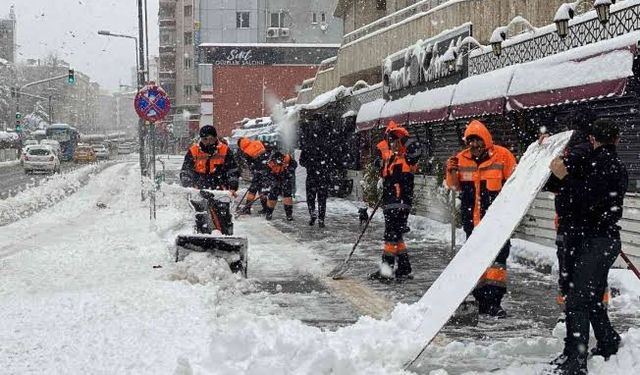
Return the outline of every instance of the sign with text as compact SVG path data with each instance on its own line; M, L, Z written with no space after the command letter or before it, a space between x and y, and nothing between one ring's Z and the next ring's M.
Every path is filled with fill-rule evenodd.
M289 46L278 45L276 46L271 46L263 44L252 44L222 45L205 44L200 46L201 55L204 61L200 61L200 63L219 65L276 65L280 64L297 65L318 65L324 60L337 54L338 50L338 46L297 46L293 44Z

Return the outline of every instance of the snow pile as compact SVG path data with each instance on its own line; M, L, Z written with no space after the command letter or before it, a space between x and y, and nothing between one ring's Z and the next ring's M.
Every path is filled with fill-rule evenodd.
M29 188L15 196L2 201L0 201L0 225L6 224L28 216L34 212L46 207L52 206L69 195L75 192L94 174L105 166L103 164L86 166L67 173L55 175L49 178L36 189Z
M213 283L220 288L243 292L255 291L255 287L248 281L236 273L232 273L226 261L211 254L205 253L192 252L186 256L182 262L178 262L175 268L169 275L169 280L185 280L192 284L199 284L204 285Z
M517 261L524 260L528 263L533 262L538 267L547 267L555 271L558 271L557 257L555 248L550 247L519 239L511 239L512 246L511 249L511 258Z
M627 312L633 314L637 314L640 309L640 281L632 271L624 269L611 269L609 276L609 287L612 289L619 290L620 294L611 299L610 304L612 310L615 311Z

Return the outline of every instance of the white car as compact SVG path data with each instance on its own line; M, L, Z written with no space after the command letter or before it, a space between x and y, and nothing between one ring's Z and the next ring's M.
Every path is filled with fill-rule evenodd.
M58 141L49 139L44 139L39 143L42 145L46 145L50 147L56 154L56 156L60 157L61 149L60 143Z
M60 163L59 159L53 150L49 146L43 145L34 145L29 147L24 156L23 167L26 174L36 171L43 171L53 173L60 173Z
M38 143L38 141L34 139L28 139L23 142L23 146L32 145L37 145Z
M32 148L40 145L34 144L28 144L30 145L25 145L22 149L20 155L20 164L23 165L25 156L30 148Z
M118 154L129 154L132 152L132 148L131 147L129 144L119 144L117 150L118 150Z
M109 152L105 145L99 144L95 144L91 146L95 152L98 159L109 159Z

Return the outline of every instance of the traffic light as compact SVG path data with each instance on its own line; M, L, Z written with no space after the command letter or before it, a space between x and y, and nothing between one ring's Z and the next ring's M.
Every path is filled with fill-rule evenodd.
M68 72L68 83L71 84L75 84L75 74L74 69L69 69Z
M16 122L15 129L16 133L20 133L22 132L22 128L21 123L18 119Z
M22 113L20 112L16 112L16 120L20 120L22 117Z

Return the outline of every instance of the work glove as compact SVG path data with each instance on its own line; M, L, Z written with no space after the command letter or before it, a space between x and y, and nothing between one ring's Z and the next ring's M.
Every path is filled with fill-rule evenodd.
M377 185L376 186L378 191L382 191L383 187L383 178L379 178L377 182Z
M185 187L193 187L195 186L194 177L192 173L188 171L181 171L180 174L180 181L182 186Z
M448 172L457 171L458 169L458 158L456 157L452 157L447 160L447 170Z

